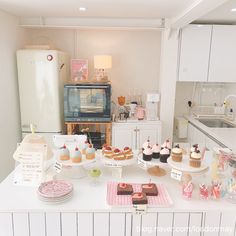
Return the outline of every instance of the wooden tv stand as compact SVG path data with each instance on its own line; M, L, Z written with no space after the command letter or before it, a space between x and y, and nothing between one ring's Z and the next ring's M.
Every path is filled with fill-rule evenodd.
M65 122L67 129L67 134L70 135L75 133L76 129L80 127L81 126L85 126L82 128L85 128L91 126L95 126L95 128L96 132L100 132L102 124L103 125L105 126L105 140L107 145L111 145L111 132L112 122L86 122L80 121L82 122Z

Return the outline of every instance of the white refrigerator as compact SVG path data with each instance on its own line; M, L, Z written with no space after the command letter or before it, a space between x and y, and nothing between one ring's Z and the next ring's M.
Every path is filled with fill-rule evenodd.
M63 124L63 86L68 76L68 59L66 54L62 52L54 50L41 50L23 49L17 51L17 60L18 80L20 104L21 123L22 137L31 131L30 127L31 123L35 128L35 132L45 137L46 140L52 145L52 135L62 133L64 125Z

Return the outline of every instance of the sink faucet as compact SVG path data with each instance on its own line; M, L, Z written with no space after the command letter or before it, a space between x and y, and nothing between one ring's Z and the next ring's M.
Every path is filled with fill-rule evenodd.
M234 94L229 94L231 95L227 95L224 100L223 106L225 106L226 107L228 105L230 105L226 103L229 102L227 100L231 97L232 97L236 98L236 95Z

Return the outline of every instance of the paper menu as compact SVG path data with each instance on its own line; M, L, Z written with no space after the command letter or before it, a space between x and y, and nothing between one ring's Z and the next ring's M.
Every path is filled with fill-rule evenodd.
M37 186L43 181L45 177L44 172L44 164L45 154L47 150L47 145L30 144L24 145L26 144L20 144L21 148L16 153L14 158L17 159L16 164L17 165L15 170L14 177L14 184L19 185L33 186Z

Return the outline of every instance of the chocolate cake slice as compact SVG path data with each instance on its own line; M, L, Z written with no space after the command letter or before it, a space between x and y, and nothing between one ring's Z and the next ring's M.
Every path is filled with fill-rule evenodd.
M120 182L117 186L117 195L131 195L133 192L133 188L131 184L121 183Z
M148 183L150 184L142 184L142 192L146 194L148 196L157 196L158 194L158 190L156 184L152 183Z
M147 204L148 202L147 198L145 193L141 192L136 192L131 195L132 200L132 204Z

